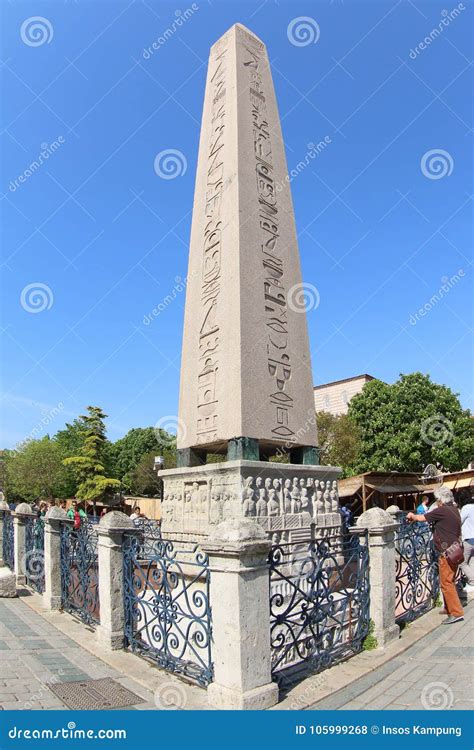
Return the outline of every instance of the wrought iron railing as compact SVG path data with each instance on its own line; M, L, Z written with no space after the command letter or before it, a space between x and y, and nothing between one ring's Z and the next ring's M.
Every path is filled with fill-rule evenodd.
M3 512L2 548L4 553L2 553L4 564L14 571L14 531L13 518L10 512L4 510Z
M24 569L26 584L34 589L39 593L43 593L45 586L44 545L44 520L40 516L26 519L25 526L25 546Z
M144 532L126 535L123 544L124 568L125 644L134 651L151 659L167 671L187 676L204 686L212 681L211 641L212 635L210 600L210 575L208 558L195 547L178 549L172 541L162 539L154 526L152 530L157 537L147 536Z
M80 528L74 529L71 523L62 523L60 530L61 594L62 609L76 615L85 623L92 626L100 621L99 581L98 558L98 540L97 533L86 523L81 524Z
M398 518L400 526L396 534L396 621L400 623L412 621L434 607L439 594L438 555L435 550L431 531L428 523L424 522L411 523L406 520L406 516L400 514Z
M140 545L139 557L145 559L151 559L156 551L156 546L158 542L162 541L161 524L158 520L150 519L138 518L134 520L134 527L140 532L137 537Z
M369 563L367 535L365 531L358 536L332 537L300 545L290 544L273 546L269 557L270 577L270 624L272 659L272 673L277 679L300 672L317 672L361 650L364 640L369 632Z

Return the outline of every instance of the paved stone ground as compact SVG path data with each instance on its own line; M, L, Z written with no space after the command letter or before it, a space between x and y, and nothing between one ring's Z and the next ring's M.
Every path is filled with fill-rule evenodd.
M0 599L0 708L21 710L30 709L68 709L46 684L109 678L132 691L145 702L129 707L138 710L157 710L161 699L168 707L167 695L178 708L206 709L205 691L195 686L186 685L177 678L150 665L138 656L122 651L103 653L90 630L69 615L39 610L41 597L29 594L25 599ZM363 653L300 684L295 693L274 709L295 709L308 707L313 710L330 709L423 709L422 696L424 690L426 704L435 708L474 709L474 601L465 608L465 622L451 626L437 626L444 617L434 611L416 621L406 629L400 641L390 645L384 657L377 651ZM324 690L322 699L313 703L319 690ZM408 641L414 644L403 650L401 644ZM154 694L159 695L158 706L154 699Z
M308 710L337 709L379 709L398 710L449 709L474 710L474 601L465 607L465 621L452 625L438 627L404 652L377 669L356 680L346 687L311 705ZM441 623L444 617L438 614Z
M129 708L144 709L156 709L152 693L133 680L125 676L81 647L34 611L19 599L0 600L0 706L4 709L28 710L33 709L68 709L49 688L46 683L68 682L104 678L112 678L146 701ZM90 637L90 632L84 628L84 638Z

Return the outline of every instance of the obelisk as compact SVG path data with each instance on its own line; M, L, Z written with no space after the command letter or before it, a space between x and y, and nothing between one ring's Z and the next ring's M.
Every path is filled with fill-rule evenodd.
M182 354L178 430L178 469L161 472L165 485L163 527L206 534L210 524L238 515L274 518L287 514L308 513L312 518L313 510L304 504L315 491L314 479L334 482L338 472L330 467L318 467L317 438L306 312L298 302L303 287L292 202L281 127L265 43L243 26L236 23L213 46L210 51L197 170L190 245ZM277 452L290 455L290 464L268 463L268 458ZM228 461L218 464L205 464L209 453L224 453ZM267 477L265 487L258 486L257 475ZM270 532L275 523L264 524Z

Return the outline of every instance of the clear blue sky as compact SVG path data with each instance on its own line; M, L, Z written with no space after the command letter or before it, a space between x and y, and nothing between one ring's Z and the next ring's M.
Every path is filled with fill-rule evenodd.
M290 169L306 156L308 144L328 137L330 143L292 182L304 280L318 288L321 304L308 315L315 384L367 372L391 383L402 372L421 370L460 393L463 405L472 408L472 230L471 226L472 72L469 68L473 6L466 1L458 16L448 20L441 12L459 7L453 2L357 2L232 2L199 0L197 10L147 59L142 55L177 19L176 5L155 0L23 2L2 0L2 217L3 221L2 348L2 446L13 447L36 427L51 434L90 404L101 405L108 414L109 437L115 440L133 426L146 426L177 412L184 293L175 292L176 299L146 326L143 321L185 276L201 113L209 46L235 22L243 22L266 42L271 61ZM172 180L159 177L154 168L156 154L169 149L179 150L186 159L186 172ZM297 45L289 42L288 24L300 16L311 17L315 43ZM442 278L462 273L423 317L410 318L440 290ZM30 176L23 174L45 145L57 142L50 155ZM23 22L35 15L44 19L38 35ZM434 150L446 152L433 164L425 154ZM445 19L443 30L415 49ZM29 285L45 284L36 298ZM182 13L193 4L187 0L178 6Z

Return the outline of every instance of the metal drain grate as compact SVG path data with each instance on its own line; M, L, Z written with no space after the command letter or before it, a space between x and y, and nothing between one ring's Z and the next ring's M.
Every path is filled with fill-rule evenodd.
M71 709L82 710L104 710L129 706L146 702L140 697L110 678L101 679L48 684L49 689L65 704Z

